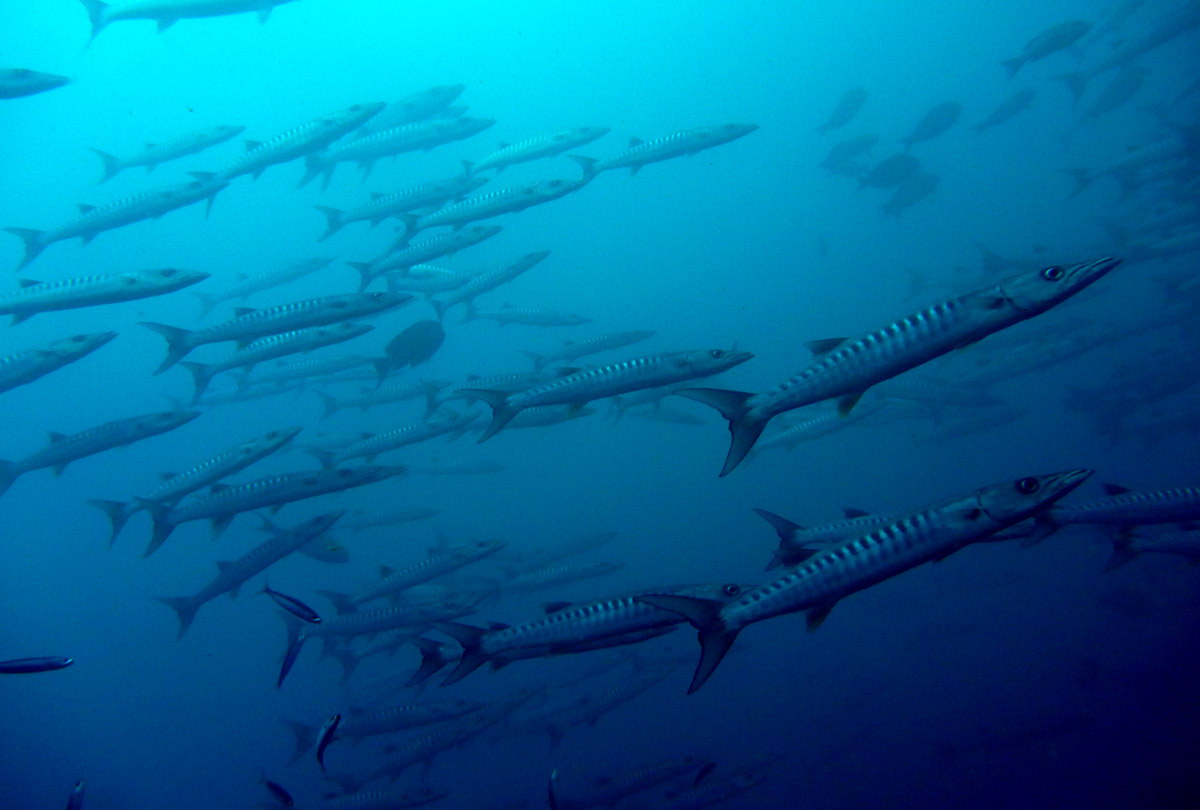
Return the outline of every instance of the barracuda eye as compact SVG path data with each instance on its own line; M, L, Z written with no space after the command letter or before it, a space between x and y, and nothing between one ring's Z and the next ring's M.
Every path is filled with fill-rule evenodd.
M720 359L725 356L726 352L722 350L710 350L710 356L714 359Z
M738 595L741 591L741 587L736 584L726 584L722 590L725 595L730 597Z
M1041 271L1041 275L1045 280L1054 281L1060 280L1064 276L1064 272L1062 268L1058 266L1050 266L1045 268Z
M1017 481L1015 485L1017 492L1027 495L1035 493L1040 489L1040 483L1038 479L1033 477L1027 477Z

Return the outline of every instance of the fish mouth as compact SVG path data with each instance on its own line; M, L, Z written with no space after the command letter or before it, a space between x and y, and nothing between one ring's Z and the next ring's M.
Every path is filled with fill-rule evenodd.
M1104 257L1097 259L1079 263L1067 268L1071 281L1077 284L1089 284L1106 274L1122 262L1122 258L1112 257Z
M746 362L754 357L753 353L742 351L731 351L726 355L726 359L733 365L737 365Z
M1079 486L1093 474L1092 470L1080 468L1057 473L1039 476L1042 483L1042 500L1045 505L1058 500Z

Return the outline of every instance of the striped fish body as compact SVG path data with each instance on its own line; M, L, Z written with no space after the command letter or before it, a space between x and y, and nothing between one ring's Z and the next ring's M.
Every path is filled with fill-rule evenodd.
M362 129L368 133L426 119L440 113L447 114L453 111L445 109L466 89L463 84L437 86L411 94L387 105L384 111L367 123Z
M202 301L204 308L202 315L208 314L217 304L230 300L242 300L253 294L277 287L322 269L334 261L333 257L317 257L281 267L264 270L252 275L242 275L242 280L236 284L219 293L195 293Z
M483 709L486 705L479 702L460 699L452 701L441 701L396 705L353 714L345 718L339 729L339 738L359 738L407 730L459 718Z
M1003 482L896 517L892 522L855 538L822 550L779 578L741 593L737 598L724 604L673 595L644 595L638 598L657 607L677 611L698 628L703 653L689 692L698 689L714 671L740 631L749 624L789 613L807 611L810 630L820 625L838 600L924 563L943 558L961 548L1033 516L1081 484L1091 474L1088 470L1070 471Z
M323 357L309 358L287 362L280 361L272 370L248 375L239 381L239 387L249 387L258 385L279 384L296 381L310 381L328 377L350 370L368 366L371 362L371 358L357 354L327 358Z
M540 263L550 255L550 251L537 251L528 254L508 265L476 275L446 298L438 300L431 299L430 303L434 306L440 321L448 308L459 303L471 303L476 296L496 288L512 280Z
M505 580L505 592L530 591L561 585L614 573L624 567L622 563L601 560L587 563L563 563L522 572Z
M1031 545L1050 535L1064 524L1098 524L1127 528L1135 526L1168 523L1184 523L1200 520L1200 487L1184 487L1153 491L1133 491L1109 486L1110 496L1081 504L1051 507L1037 517L1033 534L1024 544Z
M802 526L766 510L754 508L754 511L774 528L780 540L778 547L766 570L783 565L788 567L797 565L826 547L867 533L877 527L895 522L895 516L888 514L864 514L810 527Z
M592 170L595 173L628 167L634 175L646 164L692 154L729 142L749 134L758 128L755 124L728 124L720 126L683 130L658 138L646 141L635 138L631 140L629 149L611 158L596 163Z
M459 393L470 395L486 402L494 411L493 421L478 441L485 441L501 429L522 409L544 405L585 404L592 400L614 396L631 391L659 387L725 371L750 359L753 355L743 352L714 349L644 356L567 375L515 394L472 388L459 389Z
M534 362L537 369L546 365L559 362L569 362L585 356L626 346L648 339L657 333L652 330L631 330L621 332L611 333L581 340L565 341L560 349L544 354L525 352Z
M4 492L19 475L41 468L53 468L56 476L61 474L71 462L112 449L130 444L177 428L200 416L199 411L167 411L114 420L71 435L50 433L50 442L46 447L17 462L0 461L0 495Z
M231 139L245 130L245 126L235 126L221 125L200 132L190 133L156 144L147 144L143 150L125 159L121 159L107 153L94 149L105 163L105 175L101 182L106 181L127 168L143 166L150 172L160 164L185 156L195 154Z
M342 211L322 206L318 207L329 219L326 237L350 222L367 221L373 226L398 213L441 207L448 200L461 197L487 184L486 178L461 175L457 175L449 179L422 184L389 194L373 193L369 202L347 211Z
M1048 267L1008 278L1002 282L959 297L947 299L857 338L820 341L808 345L818 355L808 366L773 389L757 394L710 389L686 389L676 393L716 408L729 421L732 441L721 476L730 473L751 449L770 419L782 412L837 397L840 413L848 413L868 388L944 354L1048 310L1100 279L1121 261L1108 257L1070 265Z
M252 11L267 12L274 7L294 0L129 0L111 4L84 0L92 17L94 29L93 36L105 25L124 20L157 20L160 32L181 18L199 18L235 14Z
M439 514L441 510L429 508L414 508L385 513L372 513L364 514L343 522L342 528L355 531L384 526L398 525L429 518Z
M265 142L247 141L247 151L219 173L220 177L228 181L244 174L250 174L256 179L264 170L272 165L291 161L323 148L344 135L356 129L385 107L381 102L355 105L325 117L313 120L280 134Z
M347 263L362 274L360 289L364 289L376 277L394 271L406 271L413 266L455 254L461 250L479 243L501 232L502 228L498 226L474 226L422 240L411 245L406 245L406 237L385 255L370 263Z
M21 278L21 289L0 296L0 314L12 314L14 325L38 313L116 303L165 294L193 285L208 278L208 273L168 268L159 270L139 271L81 277L45 283Z
M494 321L502 326L511 324L549 327L582 325L591 322L590 318L576 314L542 309L505 306L501 309L486 311L472 309L465 320L481 319Z
M384 608L348 612L324 618L321 624L306 628L307 637L318 637L334 640L347 639L363 635L399 630L425 629L432 622L452 619L470 612L474 606L464 601L439 604L408 604Z
M580 127L548 135L531 138L505 145L476 163L470 165L468 172L476 173L491 169L502 171L507 167L516 164L559 155L567 151L587 144L601 137L611 130L606 127Z
M451 573L489 556L503 549L505 544L498 540L477 542L439 554L434 554L412 565L393 571L387 568L383 579L374 586L352 598L350 603L356 606L383 596L400 592L417 585Z
M585 797L568 800L557 799L556 805L563 810L570 808L577 810L590 807L612 807L618 802L696 771L706 763L693 755L685 755L598 780L593 781Z
M357 442L337 453L323 457L322 462L329 465L335 465L354 458L363 458L370 461L380 454L429 440L455 431L464 426L470 420L456 413L429 421L421 421L375 435Z
M1183 557L1194 563L1200 563L1200 531L1161 532L1153 534L1123 533L1113 537L1114 548L1112 556L1104 568L1106 572L1122 566L1141 553L1169 554Z
M214 484L210 494L182 503L173 509L151 502L142 502L154 517L154 535L146 554L153 553L177 526L186 522L208 519L212 521L214 536L223 531L237 514L255 509L281 506L288 503L369 484L400 474L404 471L402 467L365 466L356 468L281 474L239 484L226 486Z
M178 638L182 638L190 626L198 609L204 604L225 593L236 597L241 586L251 578L318 537L330 528L345 512L339 511L316 517L288 530L280 531L239 558L230 562L217 561L218 575L194 595L187 597L160 597L156 599L176 610L180 623Z
M363 169L363 179L367 179L377 159L419 150L429 150L437 146L473 136L495 124L493 119L462 117L417 122L377 131L340 143L308 157L306 174L300 182L301 187L318 175L324 173L327 186L337 163L357 160Z
M427 296L438 293L452 292L459 289L472 279L470 274L436 268L429 264L420 264L412 266L404 276L388 275L387 280L389 290L414 293L421 293Z
M439 791L429 787L421 787L402 790L375 790L350 793L325 799L316 806L322 810L396 810L426 805L438 801L449 794L444 791ZM339 737L346 736L339 728Z
M78 360L97 350L117 336L117 332L99 332L79 335L55 341L45 345L0 357L0 393L35 381L41 377Z
M433 213L419 217L410 214L403 217L407 227L404 238L431 227L448 226L459 228L468 223L519 211L555 200L580 189L588 183L591 177L573 181L559 179L534 183L529 185L492 191L451 204Z

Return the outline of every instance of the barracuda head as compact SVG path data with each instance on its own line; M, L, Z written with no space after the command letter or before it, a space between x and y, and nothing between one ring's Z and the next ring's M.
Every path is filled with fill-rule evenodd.
M1001 282L998 289L1001 297L1022 312L1037 313L1047 310L1082 290L1106 274L1121 262L1119 258L1105 257L1100 259L1071 264L1053 265L1012 277Z
M1026 477L993 485L979 490L978 499L980 513L997 522L1007 525L1011 525L1031 517L1042 509L1052 504L1077 487L1093 473L1089 470L1077 469L1058 473Z
M731 350L714 349L693 351L682 354L677 358L677 362L688 366L699 375L711 375L730 369L753 358L753 353Z

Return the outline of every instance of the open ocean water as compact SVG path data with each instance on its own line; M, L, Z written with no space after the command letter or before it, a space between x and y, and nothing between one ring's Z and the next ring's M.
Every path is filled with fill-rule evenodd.
M45 232L0 234L0 314L21 285L171 268L208 277L166 294L55 309L86 283L50 288L0 332L0 533L0 661L66 656L44 672L0 674L0 810L285 807L281 786L299 808L673 808L1189 808L1200 806L1200 568L1197 443L1200 210L1200 7L1193 0L967 3L484 2L120 0L5 0L0 9L0 226ZM815 633L797 611L746 628L704 688L687 694L699 652L696 629L662 609L663 638L596 634L601 650L556 641L441 686L460 654L444 620L480 627L537 621L548 603L588 602L701 582L751 589L789 572L765 568L780 540L754 507L809 527L843 519L843 508L898 516L992 484L1076 468L1096 471L1061 507L1097 502L1108 483L1163 494L1133 518L1066 526L1045 541L976 544L850 592ZM719 478L730 435L717 411L670 391L687 386L765 392L810 364L809 341L860 335L1008 277L1108 257L1123 260L1113 271L1054 308L875 383L844 417L830 400L778 415L741 466ZM236 307L270 308L358 291L357 270L401 245L495 224L498 234L422 263L470 277L549 251L522 273L440 313L415 286L408 301L362 317L269 312L287 325L240 334L242 344L301 327L373 326L354 339L258 362L247 381L299 362L330 360L320 375L248 384L238 367L216 374L191 421L151 435L142 424L55 461L48 433L72 435L128 417L193 407L193 377L178 363L158 373L168 341L140 321L196 330L232 321ZM296 438L223 479L230 486L284 474L398 465L381 481L288 504L269 518L282 530L345 509L331 531L197 609L187 633L163 598L196 595L229 562L273 537L249 507L213 539L208 520L183 521L150 557L151 510L163 526L209 497L209 484L131 515L115 540L97 500L128 502L241 443L295 426ZM510 426L479 444L490 408L466 397L440 402L430 424L422 380L444 395L536 367L528 355L633 329L625 345L552 363L545 375L614 375L613 363L672 352L753 353L726 371L647 391L575 396L528 430ZM326 214L433 181L458 181L506 143L526 153L474 169L482 183L378 222L348 221L325 239ZM4 366L73 335L117 333L89 354L18 386ZM100 151L122 158L223 125L245 130L147 169L131 165L106 180ZM462 715L380 735L350 735L372 710L411 704ZM335 594L364 594L388 568L434 570L426 581L350 609ZM280 665L301 622L260 592L266 584L319 612L280 687ZM446 215L458 200L526 187L538 205ZM317 259L321 269L204 307L248 277ZM410 612L366 633L320 638L345 617L391 606ZM451 280L402 263L371 278L371 293ZM412 635L438 641L449 665L419 686L404 686L422 661ZM374 126L397 140L364 159L332 162ZM369 433L441 433L378 452L354 449ZM526 141L580 127L608 131L559 151ZM240 347L219 333L184 362L221 363ZM295 723L315 729L341 715L321 765ZM503 548L455 567L444 555L492 539ZM352 530L348 523L416 509L415 519ZM401 387L411 396L359 409L352 400ZM1116 548L1158 550L1172 548L1107 566ZM373 363L390 349L395 366L380 387ZM613 787L653 764L640 792ZM435 338L422 349L406 330L422 321ZM53 74L39 93L16 68ZM343 110L389 104L366 123Z

